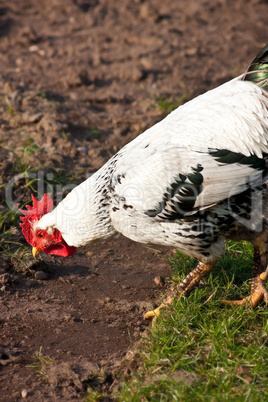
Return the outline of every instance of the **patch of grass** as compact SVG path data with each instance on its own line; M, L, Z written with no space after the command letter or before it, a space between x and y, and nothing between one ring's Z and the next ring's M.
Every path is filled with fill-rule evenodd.
M222 303L221 299L230 299L245 296L249 291L249 282L252 266L252 248L247 242L235 243L229 242L226 255L217 265L211 274L205 278L206 286L197 289L187 298L183 297L174 302L172 306L162 311L160 318L143 339L139 351L143 358L143 363L138 373L133 373L128 380L122 383L121 390L115 397L120 401L238 401L259 401L268 399L268 374L266 363L268 356L268 314L266 306L251 309L239 306L229 306ZM180 280L194 267L194 260L177 253L171 262L175 270L175 276L180 274Z
M9 211L1 213L0 214L0 229L3 235L5 234L5 227L7 223L9 227L17 223L18 214L13 211L14 210L9 210Z
M65 130L62 130L62 135L65 140L69 139L68 138L68 136Z
M100 130L96 129L91 129L90 132L90 136L97 138L100 136Z
M50 193L57 203L75 186L74 181L78 179L61 170L53 169L42 169L42 166L34 167L29 166L29 158L32 153L36 153L40 150L31 139L27 139L22 153L18 154L14 149L7 149L13 153L16 159L7 176L3 174L0 177L0 201L1 205L0 214L0 229L1 233L0 242L0 257L3 258L16 269L19 266L27 270L31 267L33 259L31 255L29 247L22 241L21 230L19 226L20 220L20 214L17 208L24 208L25 205L31 203L31 193L35 195L38 199L45 193ZM3 145L0 145L6 149Z
M12 116L14 115L14 111L12 105L10 101L6 96L4 99L7 109L9 115Z
M175 99L169 98L164 98L161 96L157 96L155 99L160 110L164 112L166 115L170 113L184 103L188 95L189 94L184 94L179 97L180 98Z
M0 212L0 230L1 234L0 241L0 255L11 267L12 265L14 271L30 272L33 276L34 273L31 269L35 262L32 255L31 250L25 243L20 242L20 229L18 229L19 223L19 215L21 214L14 212L11 208L6 212Z
M35 168L31 168L31 166L29 166L29 158L32 153L36 153L39 151L39 147L30 139L28 139L25 143L25 145L22 150L22 153L18 154L15 149L9 148L1 144L0 143L0 147L13 153L16 159L16 161L13 166L13 176L16 174L26 174L29 172L37 171L41 167L39 164L39 166Z
M42 379L44 381L46 381L47 378L46 367L47 366L51 364L55 364L56 362L54 359L48 356L44 356L42 352L42 347L41 345L39 352L36 353L32 356L30 356L34 359L35 363L28 366L34 371L36 375Z
M93 389L88 389L87 394L83 400L85 401L83 402L96 402L104 400L107 400L105 394L102 393L102 392L91 390Z
M44 99L47 99L47 95L45 91L41 90L38 90L36 93L36 95Z
M29 158L32 153L36 153L39 151L39 147L31 140L28 140L23 148L23 153L21 157L20 157L14 152L15 155L17 159L18 165L17 170L18 168L19 172L26 172L30 170L32 170L29 165ZM36 170L40 168L40 165L39 167L34 170Z
M97 374L92 374L91 378L87 380L87 393L83 400L86 402L94 402L101 401L105 400L105 401L109 402L104 392L102 392L102 388L105 388L106 386L109 382L109 375L107 376L104 372L100 372Z

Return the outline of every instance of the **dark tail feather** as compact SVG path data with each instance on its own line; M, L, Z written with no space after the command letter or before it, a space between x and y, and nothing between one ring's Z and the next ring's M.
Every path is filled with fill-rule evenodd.
M254 59L246 72L243 77L244 80L250 81L255 83L259 86L268 91L268 43L258 54Z

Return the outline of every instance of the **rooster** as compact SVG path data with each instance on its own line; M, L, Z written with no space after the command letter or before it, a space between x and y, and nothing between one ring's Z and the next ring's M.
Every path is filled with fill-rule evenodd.
M41 252L67 257L71 255L80 247L99 239L105 239L118 232L135 241L146 244L159 244L173 247L198 260L197 265L156 310L146 313L146 318L159 314L161 308L172 302L173 298L188 294L215 265L225 252L225 239L251 241L254 247L254 265L250 296L229 303L249 304L253 307L264 300L268 304L268 293L264 284L268 274L266 267L268 236L267 232L268 202L267 176L268 148L268 45L266 45L251 63L246 73L194 99L179 107L165 118L126 145L92 176L75 188L53 210L53 201L46 193L39 202L32 196L33 206L26 206L27 210L22 210L21 225L24 236L33 249L33 255L37 256Z

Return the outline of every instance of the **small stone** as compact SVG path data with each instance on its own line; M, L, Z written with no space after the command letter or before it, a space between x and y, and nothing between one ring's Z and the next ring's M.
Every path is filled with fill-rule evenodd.
M89 150L85 147L79 147L77 148L79 152L85 155L87 155L88 151Z
M23 113L22 116L23 121L27 123L35 123L40 121L43 116L44 115L40 112L34 113L33 114L27 111Z
M17 58L15 61L15 63L19 66L23 64L23 60L21 58Z
M28 391L25 389L24 388L21 392L21 396L22 398L26 398L28 395Z
M158 276L154 278L154 281L157 286L164 286L165 282L165 280L162 276Z
M30 46L29 46L28 50L31 52L38 52L39 48L37 45L32 45Z
M152 5L147 3L145 3L140 6L140 15L141 19L146 20L152 20L156 22L159 16L158 15L157 9L152 7Z
M0 284L1 284L5 285L9 283L11 279L11 276L7 273L3 273L5 274L1 274L0 277Z
M189 48L188 50L187 48L185 52L186 56L193 56L197 54L197 48Z
M35 279L40 280L46 280L48 277L46 273L42 271L37 271L35 274Z
M253 378L247 375L245 376L245 380L248 384L252 383L253 379Z
M237 369L237 375L241 376L241 375L244 371L242 366L240 364L239 367Z
M63 316L64 321L68 322L72 320L73 317L72 316L70 313L68 313Z

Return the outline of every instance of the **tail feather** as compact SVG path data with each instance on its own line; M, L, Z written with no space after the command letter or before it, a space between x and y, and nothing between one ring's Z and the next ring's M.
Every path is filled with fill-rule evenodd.
M246 72L243 77L244 80L250 81L255 83L259 86L268 91L268 43L258 54L254 59Z

